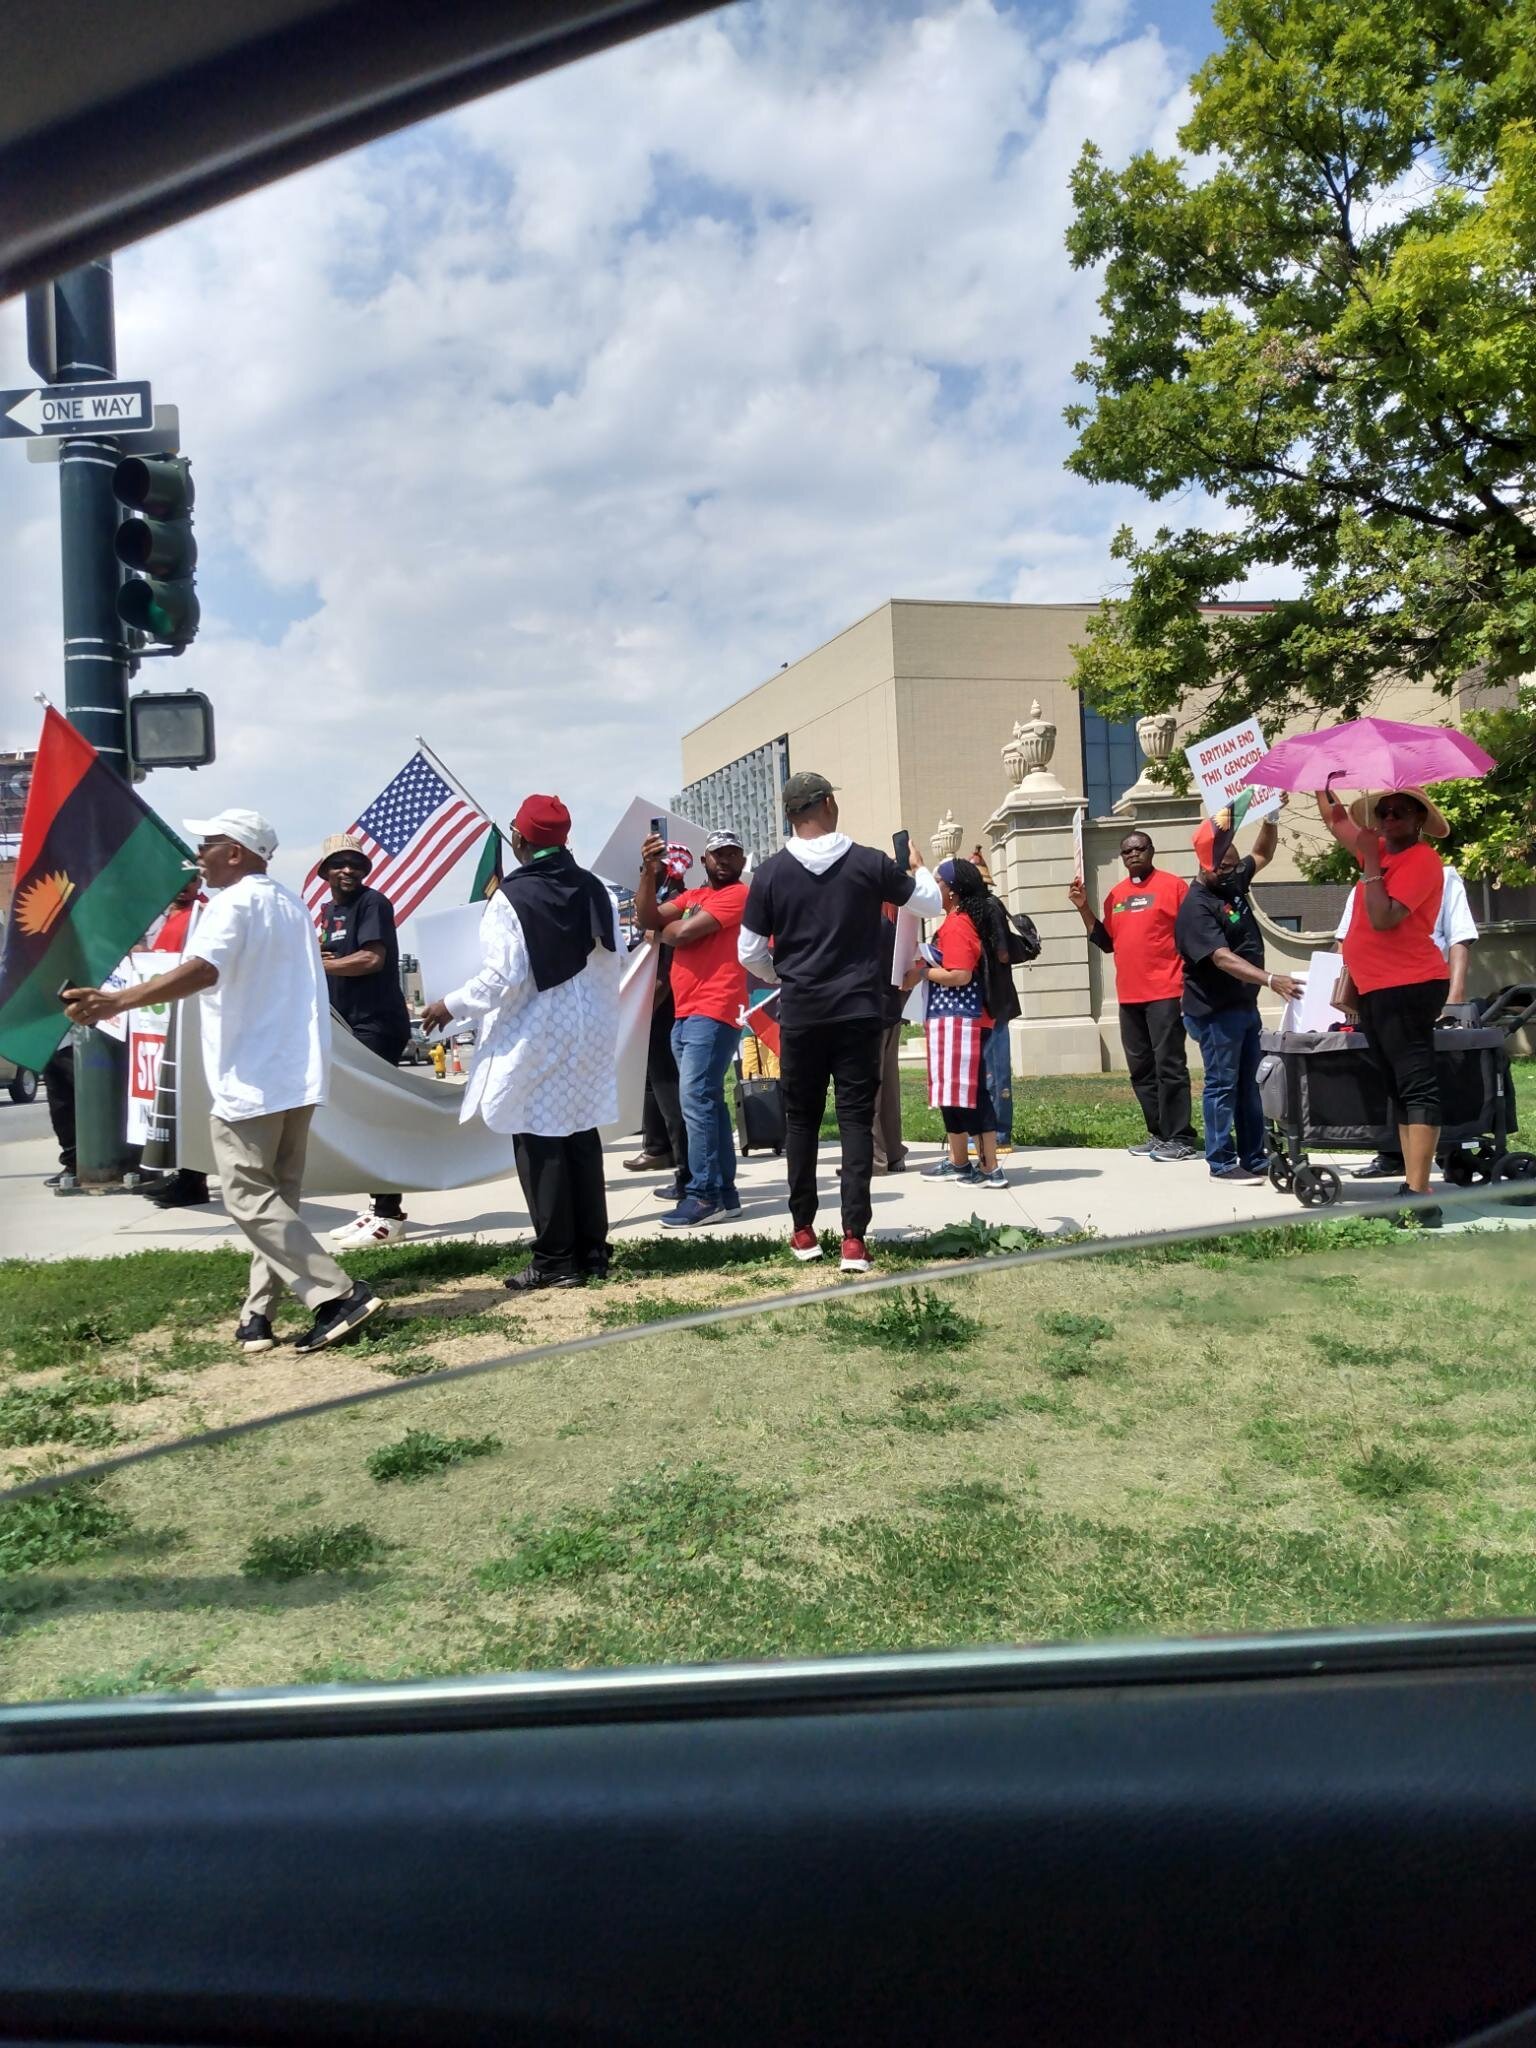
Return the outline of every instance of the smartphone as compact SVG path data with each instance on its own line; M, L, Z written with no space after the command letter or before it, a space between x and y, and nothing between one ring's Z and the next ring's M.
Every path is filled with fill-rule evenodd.
M651 835L666 839L667 820L664 816L660 818L654 817L650 820L650 829Z
M903 828L893 834L893 855L896 865L904 872L908 869L910 860L910 832Z

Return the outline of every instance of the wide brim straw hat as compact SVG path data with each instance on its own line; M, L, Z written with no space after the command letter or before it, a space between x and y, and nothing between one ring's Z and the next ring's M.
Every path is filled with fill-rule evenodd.
M1376 805L1386 795L1407 795L1423 806L1426 813L1424 832L1427 837L1441 841L1449 836L1450 828L1443 815L1421 787L1405 787L1399 790L1367 792L1356 798L1350 805L1350 815L1356 825L1364 829L1377 830Z

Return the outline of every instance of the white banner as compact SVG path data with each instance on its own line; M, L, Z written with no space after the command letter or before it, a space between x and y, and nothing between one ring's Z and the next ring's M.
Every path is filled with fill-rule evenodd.
M639 878L641 844L651 832L652 819L661 821L667 842L687 845L694 855L695 867L685 879L688 887L704 886L702 856L708 833L704 827L643 797L633 799L594 860L583 864L605 881L621 889L633 890Z
M1244 786L1243 777L1269 749L1257 720L1251 719L1206 738L1184 750L1208 815L1214 815ZM1255 785L1246 823L1272 816L1280 807L1281 793Z
M313 1196L351 1195L372 1190L449 1190L507 1178L515 1173L511 1136L491 1132L479 1117L461 1125L462 1090L421 1070L394 1068L363 1047L334 1013L329 1098L315 1113L308 1148L303 1192ZM655 980L655 948L648 944L626 958L621 986L617 1060L619 1117L601 1133L607 1139L640 1130L644 1085ZM215 1173L208 1128L209 1093L202 1063L196 997L184 1004L179 1033L178 1163L192 1169Z

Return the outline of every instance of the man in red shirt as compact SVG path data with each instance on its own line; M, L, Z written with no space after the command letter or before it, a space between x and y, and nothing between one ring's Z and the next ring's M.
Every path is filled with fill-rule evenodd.
M1163 1163L1202 1157L1191 1122L1191 1093L1181 1006L1184 967L1175 942L1175 920L1189 887L1180 877L1154 867L1154 847L1147 833L1135 830L1124 838L1119 852L1128 874L1106 894L1103 918L1094 912L1084 883L1074 881L1067 891L1094 945L1114 958L1120 1032L1132 1083L1147 1126L1148 1139L1128 1149Z
M746 994L746 973L738 958L738 936L749 891L742 878L747 855L735 833L721 830L707 839L703 862L708 884L658 904L657 889L667 849L659 836L648 837L642 849L642 872L635 894L635 918L642 929L659 931L661 944L672 950L670 979L675 1013L671 1042L678 1069L681 1104L687 1133L688 1177L682 1200L661 1219L664 1226L683 1229L739 1216L741 1207L736 1188L734 1134L724 1095L724 1077L737 1049Z

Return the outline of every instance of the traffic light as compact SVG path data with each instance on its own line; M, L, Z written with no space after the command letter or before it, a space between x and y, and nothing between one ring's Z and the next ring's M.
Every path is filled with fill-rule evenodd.
M116 603L123 623L178 652L195 638L201 616L193 579L198 552L190 518L195 496L188 459L178 456L130 457L117 464L113 481L114 495L129 513L115 531L115 551L119 561L136 573L122 584Z

